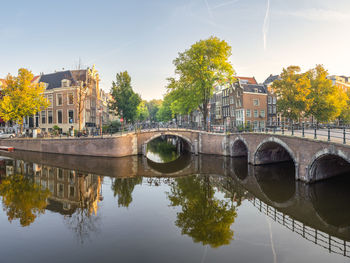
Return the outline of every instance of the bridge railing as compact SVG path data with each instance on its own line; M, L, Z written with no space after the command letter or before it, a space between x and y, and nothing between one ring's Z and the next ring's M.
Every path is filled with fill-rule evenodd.
M330 235L326 233L308 226L301 222L296 220L291 217L280 212L275 208L266 204L257 198L253 198L248 200L262 213L263 213L276 222L284 226L290 230L296 233L305 239L327 250L331 253L335 253L350 258L350 244L346 241Z

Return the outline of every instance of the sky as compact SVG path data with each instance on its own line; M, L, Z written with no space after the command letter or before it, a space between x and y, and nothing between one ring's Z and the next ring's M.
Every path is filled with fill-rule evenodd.
M279 74L283 68L292 65L299 65L304 71L322 63L330 74L350 76L350 0L344 0L134 0L92 1L86 0L34 1L12 1L0 0L2 9L0 23L0 79L9 73L15 75L20 67L28 68L36 75L42 73L50 73L64 69L76 69L80 63L84 67L95 65L100 74L102 88L108 92L117 73L127 70L131 76L133 89L146 100L162 98L166 90L167 78L175 76L173 60L195 42L215 36L228 42L232 49L231 63L238 76L253 76L261 83L271 74Z

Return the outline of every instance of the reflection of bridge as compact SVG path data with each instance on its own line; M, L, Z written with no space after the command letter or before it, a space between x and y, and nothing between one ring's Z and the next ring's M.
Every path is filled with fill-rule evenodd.
M23 139L1 140L0 145L5 146L11 146L21 150L28 150L36 152L40 152L66 154L81 156L98 156L119 157L136 155L145 153L147 143L156 138L163 135L171 135L180 137L185 141L190 152L197 154L200 153L227 156L248 156L248 162L254 165L259 165L286 161L289 160L293 161L295 166L295 179L310 182L319 180L350 171L350 147L336 142L319 141L308 138L303 138L279 134L257 133L227 134L218 134L182 129L162 129L160 130L152 130L126 134L122 136L98 138L34 139Z
M350 258L350 246L349 242L345 241L321 231L310 227L277 210L277 209L273 207L268 205L257 198L253 198L250 202L263 213L276 222L282 225L301 236L307 240L312 242L319 246L329 250L330 253L334 253L345 256Z

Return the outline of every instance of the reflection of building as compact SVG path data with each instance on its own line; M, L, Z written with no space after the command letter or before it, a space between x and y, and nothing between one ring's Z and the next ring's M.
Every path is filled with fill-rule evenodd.
M89 213L97 213L97 207L100 197L100 190L101 182L99 176L92 174L83 174L76 171L52 167L41 165L33 164L34 178L36 184L41 185L42 189L47 189L53 194L49 197L47 209L64 214L72 214L78 208L82 208L89 209Z
M63 214L73 214L77 208L88 209L89 214L93 213L97 214L98 203L100 200L101 179L99 175L81 173L77 171L64 169L38 164L25 162L21 160L14 160L5 158L1 160L0 167L1 174L6 174L8 176L18 174L29 176L34 179L34 183L41 186L43 190L47 189L51 192L46 209Z

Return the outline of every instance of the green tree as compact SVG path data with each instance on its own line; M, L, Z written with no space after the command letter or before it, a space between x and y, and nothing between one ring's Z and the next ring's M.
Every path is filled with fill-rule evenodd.
M342 110L339 117L339 120L342 121L343 124L349 124L350 122L350 91L349 89L346 93L347 96L346 101L347 104L346 105Z
M43 84L39 83L33 83L32 81L34 76L30 70L22 68L18 70L18 76L16 77L8 75L6 79L6 85L2 89L2 99L0 102L0 117L5 121L12 121L18 123L20 126L22 132L23 124L23 117L30 116L34 115L42 109L48 107L49 104L47 99L43 95L45 88Z
M204 125L207 129L208 105L213 93L215 84L223 81L232 83L234 79L233 77L234 71L229 61L229 58L231 54L231 48L225 41L215 37L211 37L208 39L199 41L194 44L187 50L179 54L179 55L173 62L175 66L175 72L178 76L179 85L174 85L174 90L181 89L178 95L182 95L183 100L187 99L191 100L191 104L195 104L201 112L204 118ZM187 95L191 93L191 97Z
M127 207L131 204L132 200L132 193L136 185L141 184L142 180L142 177L135 177L133 178L116 178L113 183L112 185L112 189L114 192L114 196L118 196L118 206Z
M148 109L146 105L146 101L141 101L137 108L137 120L140 121L144 121L148 119L149 117L149 113Z
M157 118L157 113L160 108L162 104L162 100L158 100L154 99L146 103L146 105L148 109L149 114L149 118L151 122L155 122L158 121Z
M163 102L158 111L156 115L156 117L158 121L167 122L171 120L173 116L171 108L172 99L170 95L166 95L164 98Z
M277 111L283 115L283 117L286 117L292 120L297 120L310 110L309 109L311 102L309 97L311 90L311 84L308 78L307 74L300 73L300 67L296 66L290 66L286 69L283 69L279 79L275 80L272 85L272 88L278 97L277 104Z
M209 245L214 248L224 245L228 245L233 237L233 232L230 228L231 224L233 224L237 215L235 207L230 205L228 201L218 199L214 197L214 191L210 184L209 177L207 176L187 176L189 177L180 178L175 180L175 184L172 184L170 193L168 193L168 197L171 203L171 206L181 206L182 210L177 215L176 226L182 229L182 234L188 235L192 238L194 242L200 242L204 245Z
M342 110L346 108L347 104L347 96L345 92L340 88L333 85L331 80L327 79L328 73L322 65L318 65L313 69L309 70L306 74L310 81L311 86L310 93L308 96L308 98L311 102L308 112L307 110L308 115L312 115L316 118L318 122L327 122L336 119L341 114Z
M113 80L111 91L112 101L110 104L110 109L118 113L117 114L125 119L125 122L134 122L137 116L137 108L141 101L140 95L134 92L131 85L131 78L126 70L123 72L117 73L115 83Z
M43 190L37 185L33 183L31 179L22 175L15 174L10 176L3 179L0 185L0 196L2 196L3 209L7 212L8 220L11 222L16 219L19 219L22 226L28 226L33 223L36 217L41 214L45 214L45 209L47 205L46 200L49 197L50 193L48 190Z

